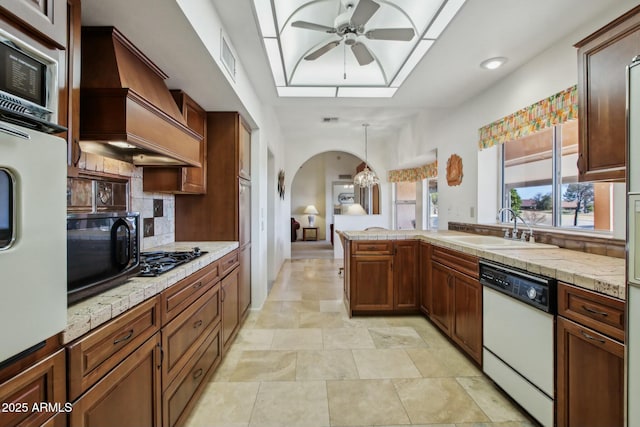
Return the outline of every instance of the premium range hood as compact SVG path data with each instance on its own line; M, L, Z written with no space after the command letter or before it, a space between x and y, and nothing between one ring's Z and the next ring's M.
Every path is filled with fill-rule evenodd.
M164 81L168 77L114 27L82 27L82 34L80 124L80 144L83 150L124 160L138 165L151 166L185 165L200 166L200 155L202 136L188 128L185 121Z

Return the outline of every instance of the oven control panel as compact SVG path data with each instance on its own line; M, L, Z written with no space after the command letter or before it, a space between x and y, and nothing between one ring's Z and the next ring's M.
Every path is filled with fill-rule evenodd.
M525 272L508 267L487 263L483 261L480 264L480 282L484 285L490 287L515 298L525 303L551 313L555 311L554 299L555 291L555 280Z

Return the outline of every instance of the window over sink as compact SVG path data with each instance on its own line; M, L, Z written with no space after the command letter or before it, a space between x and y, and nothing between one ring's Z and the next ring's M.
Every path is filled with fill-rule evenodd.
M502 149L502 207L511 208L522 216L531 226L547 226L609 232L613 229L613 183L578 182L578 120L570 120L518 139L508 141L501 145Z

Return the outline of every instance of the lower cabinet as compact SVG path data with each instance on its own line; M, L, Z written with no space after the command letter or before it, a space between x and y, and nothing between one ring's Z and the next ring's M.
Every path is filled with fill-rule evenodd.
M350 244L350 254L345 253L345 295L349 302L349 313L410 313L417 312L419 307L419 274L418 261L419 245L417 241L409 240L405 241L355 241Z
M44 403L58 404L63 412L66 403L65 354L63 349L46 357L7 380L0 383L0 403L2 407L0 414L0 426L4 427L25 426L36 426L43 425L56 427L67 425L65 412L60 413L44 411L33 411L33 405Z
M251 244L248 244L239 249L239 261L240 265L239 276L239 308L240 318L242 319L248 314L248 310L251 304Z
M221 283L222 319L222 337L223 353L226 353L231 344L239 326L240 320L238 299L239 297L238 287L239 281L239 269L235 268L232 272L222 279Z
M420 284L419 296L420 302L420 311L424 314L428 316L431 311L432 300L431 273L432 268L431 263L431 244L421 241L419 254Z
M423 294L430 289L430 306L429 318L467 354L480 365L482 361L482 288L478 278L478 258L448 249L438 247L434 247L432 251L432 257L430 261L431 271L429 278L430 283L423 284L422 289Z
M560 282L558 286L557 350L556 360L557 382L557 427L623 426L624 422L624 320L625 302Z
M87 391L73 404L73 409L69 416L69 425L73 427L107 427L118 426L122 427L161 426L161 365L160 334L156 333Z

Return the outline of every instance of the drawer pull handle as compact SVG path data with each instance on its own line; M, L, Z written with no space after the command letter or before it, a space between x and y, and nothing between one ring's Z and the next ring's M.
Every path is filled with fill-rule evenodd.
M200 289L203 285L204 284L201 281L197 282L197 283L193 285L193 289L195 290Z
M114 340L113 344L116 345L120 343L129 340L133 335L134 331L132 328L124 337Z
M195 330L196 329L199 328L203 323L203 321L201 320L199 320L195 322L193 326Z
M194 380L199 378L203 373L203 369L201 368L199 369L193 373L193 378Z
M600 315L606 317L608 316L608 313L596 310L589 307L583 304L582 307L584 310L590 313Z
M605 340L599 339L592 336L581 330L581 334L586 338L592 341L594 341L604 344L606 343Z
M376 247L374 246L369 246L368 245L367 250L376 250Z

